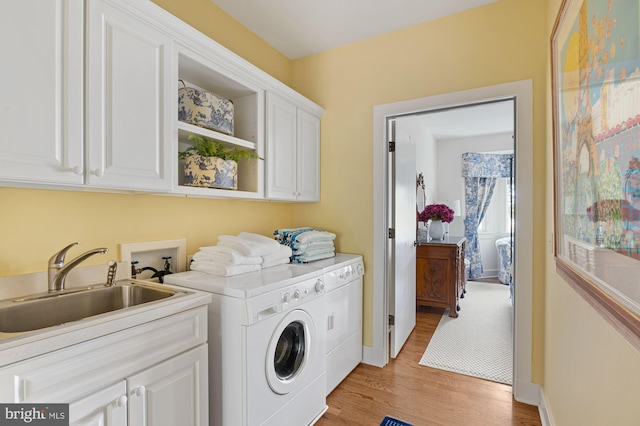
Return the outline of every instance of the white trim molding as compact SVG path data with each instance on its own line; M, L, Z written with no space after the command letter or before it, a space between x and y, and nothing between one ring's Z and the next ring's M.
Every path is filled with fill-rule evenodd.
M388 333L386 320L388 316L387 259L387 219L388 215L386 185L388 181L387 168L387 145L385 139L385 124L388 117L439 110L461 106L511 99L515 101L515 115L516 201L516 214L518 225L515 234L515 272L514 359L513 396L518 401L534 405L539 403L539 386L531 382L532 350L532 284L533 197L533 80L523 80L486 87L375 106L373 120L374 128L373 151L373 193L374 211L373 224L374 248L372 271L373 275L373 338L371 347L365 346L363 362L382 367L388 363Z

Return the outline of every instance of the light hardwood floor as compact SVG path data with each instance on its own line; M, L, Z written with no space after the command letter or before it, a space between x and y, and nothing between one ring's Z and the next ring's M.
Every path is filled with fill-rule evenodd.
M383 368L361 364L327 397L329 409L315 425L320 426L349 425L378 426L386 415L417 426L440 425L541 425L537 407L516 402L511 396L511 386L422 366L418 364L444 310L436 308L417 307L417 325L397 358Z

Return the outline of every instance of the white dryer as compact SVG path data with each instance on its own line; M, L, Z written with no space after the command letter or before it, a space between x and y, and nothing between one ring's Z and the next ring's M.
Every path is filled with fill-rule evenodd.
M325 283L326 303L326 394L331 393L338 385L362 360L362 299L364 267L362 256L342 253L338 253L335 257L310 263L307 265L317 268L322 268Z
M325 332L324 321L325 295L322 271L302 265L288 264L227 278L216 277L195 271L175 274L166 277L166 283L211 292L214 299L208 308L210 424L216 426L277 426L299 426L313 424L327 410L325 392Z

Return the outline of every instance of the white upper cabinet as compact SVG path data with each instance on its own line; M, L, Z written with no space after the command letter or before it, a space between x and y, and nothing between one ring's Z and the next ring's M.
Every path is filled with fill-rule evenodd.
M141 18L106 2L93 0L88 2L87 49L87 184L100 187L151 190L169 190L171 186L171 120L173 109L171 92L174 78L172 70L173 52L173 43L170 37Z
M0 185L36 187L77 187L96 191L109 190L154 192L185 196L319 201L319 120L323 109L149 0L0 0L0 45L3 61L0 71ZM189 134L215 139L227 147L252 151L260 158L239 161L236 190L190 186L192 179L185 180L184 162L177 154L190 148ZM178 101L179 79L188 87L209 92L232 102L234 107L234 130L226 134L178 120Z
M296 153L296 128L297 124L296 115L296 106L277 96L267 93L267 188L266 192L268 198L275 199L296 200L296 164L297 160Z
M53 183L62 184L83 184L83 43L83 0L0 0L0 51L2 55L2 65L0 69L0 179L9 182Z
M320 118L298 107L297 112L297 171L296 175L297 179L297 201L320 201Z
M299 201L319 201L320 197L320 121L319 116L310 113L298 107L288 100L273 93L267 93L267 116L266 120L267 134L267 181L266 192L267 198L280 200Z

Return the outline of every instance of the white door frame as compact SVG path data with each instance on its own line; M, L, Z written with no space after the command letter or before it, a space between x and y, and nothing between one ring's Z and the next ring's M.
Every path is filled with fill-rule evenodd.
M515 152L516 164L516 215L518 222L515 234L515 271L514 370L513 393L515 400L538 406L540 399L540 386L531 381L532 349L532 298L533 188L533 80L525 80L515 82L374 106L373 171L373 225L374 247L372 275L373 279L372 333L373 346L363 346L363 362L382 367L388 363L389 356L388 327L388 252L388 204L386 187L389 179L387 162L386 123L387 117L513 98L516 112Z

